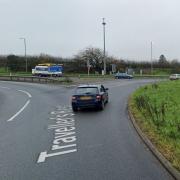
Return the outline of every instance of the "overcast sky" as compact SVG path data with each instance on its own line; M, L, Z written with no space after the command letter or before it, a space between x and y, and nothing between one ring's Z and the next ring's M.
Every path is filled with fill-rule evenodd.
M0 54L14 54L23 55L24 51L23 41L18 38L25 37L27 41L27 54L32 55L38 55L42 53L48 54L56 56L71 57L83 49L90 46L94 47L103 48L102 17L106 17L106 43L108 54L120 58L125 58L139 60L150 59L150 42L153 41L153 54L154 58L158 58L163 53L167 58L172 59L176 58L180 59L180 0L0 0Z

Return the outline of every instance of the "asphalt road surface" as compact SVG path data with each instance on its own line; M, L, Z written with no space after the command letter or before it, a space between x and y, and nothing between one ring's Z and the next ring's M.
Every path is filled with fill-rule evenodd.
M49 85L7 82L0 82L0 180L170 180L172 178L151 153L143 143L137 134L128 118L127 109L127 100L130 93L140 86L146 83L152 82L154 80L117 80L103 84L109 88L109 94L110 100L103 111L87 110L78 112L73 114L70 105L70 100L74 87L66 87L54 85Z

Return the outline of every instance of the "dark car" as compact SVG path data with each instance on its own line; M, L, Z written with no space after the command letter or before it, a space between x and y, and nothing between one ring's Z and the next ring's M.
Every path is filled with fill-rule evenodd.
M72 97L72 107L73 111L77 111L80 108L97 108L101 110L103 110L105 105L108 101L108 88L106 88L102 85L82 85L77 87L73 96Z
M117 73L114 75L115 79L132 79L133 77L133 76L126 73Z

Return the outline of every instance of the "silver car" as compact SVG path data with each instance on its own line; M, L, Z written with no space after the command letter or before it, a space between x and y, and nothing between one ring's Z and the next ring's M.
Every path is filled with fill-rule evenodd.
M169 79L172 80L176 80L180 79L180 74L173 74L171 75L170 75Z

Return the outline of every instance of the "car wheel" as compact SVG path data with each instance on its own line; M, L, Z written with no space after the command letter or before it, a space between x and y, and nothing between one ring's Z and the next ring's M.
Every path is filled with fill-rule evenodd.
M107 95L106 99L105 104L109 102L109 96Z
M72 110L75 112L79 111L78 110L78 108L76 107L72 107Z
M107 98L106 103L110 102L109 101L109 98Z
M100 106L100 110L104 110L105 105L104 102L105 101L102 101Z

